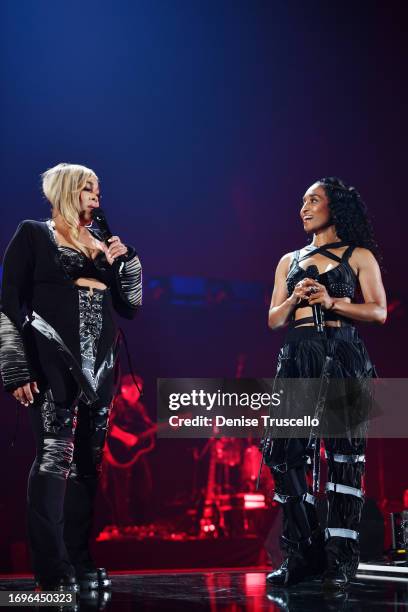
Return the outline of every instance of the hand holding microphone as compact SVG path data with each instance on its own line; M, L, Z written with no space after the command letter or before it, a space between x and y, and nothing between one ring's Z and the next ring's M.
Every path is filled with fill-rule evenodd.
M334 299L330 297L325 286L317 282L317 280L319 273L317 266L311 265L306 270L307 277L314 281L309 293L308 301L310 306L312 307L313 319L318 332L324 332L324 318L323 309L330 310L334 304Z
M310 276L309 267L306 271L308 274L309 279L305 279L305 283L310 285L307 298L310 305L316 304L320 304L325 310L330 310L334 306L335 300L329 295L325 286L317 281L318 271L316 277ZM312 268L314 267L317 271L317 266L308 266ZM315 274L315 271L312 271L312 274Z
M94 208L92 211L92 220L96 222L100 231L102 240L108 248L105 252L108 261L111 265L115 262L121 263L128 251L127 247L123 244L118 236L114 236L111 231L104 212L101 208Z
M109 263L113 264L115 261L121 263L126 255L128 251L127 247L123 244L118 236L113 236L108 239L109 247L106 255Z
M313 319L317 332L322 333L324 330L324 320L321 303L317 297L321 289L314 284L310 289L308 301L312 308ZM319 275L318 269L316 265L311 265L306 269L306 273L309 278L316 281Z

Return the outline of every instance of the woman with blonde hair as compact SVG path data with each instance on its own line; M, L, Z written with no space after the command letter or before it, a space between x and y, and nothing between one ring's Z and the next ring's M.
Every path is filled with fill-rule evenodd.
M42 173L43 193L51 205L52 217L45 221L26 220L20 223L4 255L0 319L0 369L4 388L29 409L36 443L37 454L29 475L28 488L28 532L34 572L37 587L49 590L107 587L111 583L105 569L95 567L88 549L96 490L113 391L114 368L118 351L118 336L112 310L126 318L133 319L141 303L141 265L135 250L113 235L105 245L99 232L91 226L93 210L99 207L100 194L98 177L92 170L81 165L62 163Z

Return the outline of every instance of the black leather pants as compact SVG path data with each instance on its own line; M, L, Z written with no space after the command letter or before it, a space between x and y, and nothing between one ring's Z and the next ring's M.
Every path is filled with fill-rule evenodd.
M75 567L86 566L90 561L88 544L92 523L94 503L106 434L113 387L113 363L104 373L103 380L95 380L94 369L97 347L102 328L102 308L103 292L94 291L92 296L86 288L79 290L80 334L82 369L97 395L97 400L90 404L84 402L78 385L63 362L55 358L55 353L45 354L42 365L49 385L35 399L35 403L29 408L35 438L37 454L29 475L28 488L28 533L34 572L37 578L60 577L65 574L73 574Z

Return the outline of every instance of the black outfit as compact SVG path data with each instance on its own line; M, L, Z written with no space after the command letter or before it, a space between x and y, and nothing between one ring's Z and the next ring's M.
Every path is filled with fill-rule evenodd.
M364 472L366 440L364 435L355 438L344 436L325 439L326 456L328 461L328 481L326 487L328 502L327 527L324 534L320 528L315 507L316 499L308 489L306 472L313 462L307 439L275 439L265 458L272 472L275 482L274 499L281 503L283 508L283 524L282 547L288 554L282 566L267 577L271 583L283 585L295 583L308 576L322 573L326 567L326 580L333 586L345 584L356 574L359 558L358 532L364 498L360 483ZM327 354L333 357L329 376L337 380L354 379L364 380L376 375L366 349L351 320L325 310L325 320L341 320L341 327L326 326L323 333L319 333L315 326L300 326L313 321L311 316L293 322L278 356L277 378L321 378ZM354 297L357 279L348 261L353 249L352 245L348 247L341 258L326 249L346 246L338 241L307 252L305 256L299 259L299 250L295 252L287 277L287 285L289 296L293 292L295 285L308 275L299 263L317 252L336 261L338 265L327 272L320 274L317 280L326 287L330 297ZM347 407L352 417L353 405ZM298 306L308 305L301 302Z
M57 245L53 221L40 222L28 220L21 223L7 248L4 258L0 319L0 369L5 390L11 391L31 381L37 381L41 394L34 394L34 401L29 410L36 442L37 454L29 475L28 488L28 529L34 572L37 579L44 582L88 570L93 567L88 548L95 496L113 391L114 368L119 346L113 309L126 318L133 318L141 302L141 266L135 251L130 246L125 261L109 264L101 252L94 261L74 249ZM80 277L99 279L108 287L104 290L75 286L73 280ZM96 237L100 237L97 231L88 229ZM23 326L23 311L28 315Z

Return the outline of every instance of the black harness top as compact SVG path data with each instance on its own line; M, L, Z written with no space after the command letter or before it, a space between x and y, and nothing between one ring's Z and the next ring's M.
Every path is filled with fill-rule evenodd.
M352 301L355 295L357 282L357 278L349 263L349 259L355 247L343 242L334 242L322 246L309 251L300 257L300 250L295 251L286 279L288 294L292 294L296 284L303 279L308 277L306 269L301 266L300 262L309 258L318 253L323 255L337 262L337 266L325 272L319 274L316 278L317 281L326 287L328 294L332 297L349 297ZM351 320L338 314L327 311L325 314L325 320L340 320L346 323L351 321ZM341 257L332 253L327 249L343 247L348 246ZM295 308L302 308L308 306L307 300L302 300ZM308 317L296 321L296 325L301 322L306 324L306 319L313 321L313 317Z

